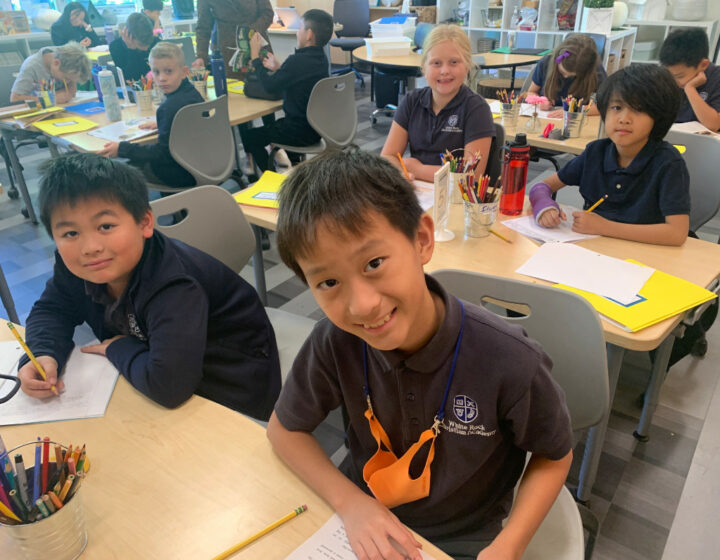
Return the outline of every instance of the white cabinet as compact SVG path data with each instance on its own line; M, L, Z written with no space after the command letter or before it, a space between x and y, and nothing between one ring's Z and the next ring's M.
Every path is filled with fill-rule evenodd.
M437 0L437 21L442 22L453 19L467 11L465 28L470 38L472 47L475 52L487 51L488 39L495 39L495 47L509 46L511 34L516 34L516 47L553 49L568 33L579 32L582 12L582 0L578 1L578 9L573 30L559 30L557 23L557 11L563 0L537 0L538 17L535 29L530 31L515 30L511 28L511 21L515 8L521 8L522 0L503 0L501 6L495 6L495 0ZM612 31L607 37L603 54L603 63L609 74L626 64L631 60L635 40L635 28L630 27Z
M715 47L718 40L718 21L690 21L668 20L628 20L627 25L637 27L637 45L632 62L644 62L657 63L661 44L670 32L677 29L700 27L704 29L709 38L710 52L710 58L713 57Z

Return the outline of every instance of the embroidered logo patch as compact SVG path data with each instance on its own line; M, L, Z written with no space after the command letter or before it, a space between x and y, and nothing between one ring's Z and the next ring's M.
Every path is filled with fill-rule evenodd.
M140 328L134 315L129 313L128 312L128 317L129 329L132 335L143 341L147 341L146 337Z
M478 414L478 407L476 401L465 395L456 395L454 398L453 408L456 418L466 424L471 422L477 418Z
M458 116L456 115L451 115L448 119L447 123L449 127L456 127L458 122Z

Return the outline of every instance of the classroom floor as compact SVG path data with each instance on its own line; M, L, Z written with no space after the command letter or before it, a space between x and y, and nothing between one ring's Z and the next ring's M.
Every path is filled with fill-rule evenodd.
M661 560L684 485L716 386L717 371L720 360L720 328L716 326L708 333L709 351L705 358L685 358L671 369L661 395L661 403L655 415L649 443L639 443L631 436L641 410L635 403L647 380L649 364L646 354L630 353L623 367L598 475L589 506L599 517L602 524L594 555L595 560ZM9 199L5 191L0 197L0 260L15 301L18 313L23 322L52 272L54 244L42 227L32 225L20 215L21 201ZM309 291L280 261L274 246L264 255L270 306L318 319L322 314ZM382 116L376 125L371 126L369 116L374 107L365 91L357 87L359 124L356 142L365 150L380 152L392 120ZM37 166L50 155L30 145L18 151L31 194L36 199L38 178ZM321 443L330 455L342 448L342 424L338 414L334 414L315 432ZM720 219L716 218L701 230L701 236L716 242L720 231ZM549 171L544 162L530 166L529 181ZM575 484L582 450L580 444L568 484ZM79 330L76 339L80 344L88 340L90 330ZM7 190L9 185L5 168L0 164L0 180ZM249 265L241 274L253 284L252 269ZM707 522L705 518L698 518L698 523Z

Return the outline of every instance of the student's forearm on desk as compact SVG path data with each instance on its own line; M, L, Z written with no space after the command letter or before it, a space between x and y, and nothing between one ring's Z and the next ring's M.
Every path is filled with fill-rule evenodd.
M10 103L15 102L28 100L32 100L36 101L38 100L37 96L27 94L29 95L15 93L11 93L10 98Z
M685 92L689 102L699 122L712 131L716 131L720 129L720 115L718 111L705 102L698 92L696 88L692 87L685 87Z
M682 245L687 238L689 226L689 217L685 215L666 216L666 222L658 224L629 224L611 221L593 213L577 212L573 214L574 218L573 230L581 233L596 234L650 244L676 246Z
M572 460L572 450L566 456L559 460L553 460L533 456L530 460L521 480L511 513L505 526L484 554L489 558L494 556L489 552L502 551L497 557L519 560L530 541L555 501L566 479Z

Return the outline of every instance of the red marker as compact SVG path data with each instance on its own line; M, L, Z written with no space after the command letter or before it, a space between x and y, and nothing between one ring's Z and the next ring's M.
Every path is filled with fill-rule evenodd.
M48 478L49 460L49 448L50 438L46 436L43 439L42 464L42 489L41 494L45 494L47 491Z

